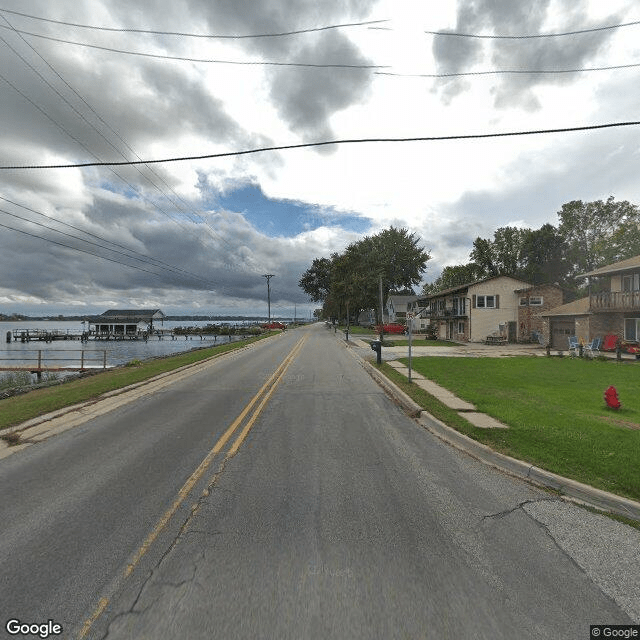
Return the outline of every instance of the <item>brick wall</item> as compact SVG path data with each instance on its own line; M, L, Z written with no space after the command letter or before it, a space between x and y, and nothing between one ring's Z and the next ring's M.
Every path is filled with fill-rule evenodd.
M549 339L549 325L543 321L542 314L556 307L561 306L564 302L564 298L562 289L555 285L547 284L533 287L519 293L520 298L542 297L543 301L543 305L519 305L518 310L518 341L528 341L532 331L537 331L542 333L545 338L545 344Z
M608 334L614 334L622 338L624 334L624 313L595 313L591 315L589 340L598 337L603 337Z

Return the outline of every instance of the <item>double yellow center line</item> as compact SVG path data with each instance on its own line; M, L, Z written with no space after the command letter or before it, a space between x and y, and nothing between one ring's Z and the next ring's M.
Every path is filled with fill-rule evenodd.
M228 442L256 405L257 406L225 455L224 462L235 455L278 385L285 375L288 369L302 348L308 336L304 335L296 344L276 370L253 397L234 421L219 439L200 464L183 485L173 503L160 519L134 555L124 572L125 579L130 575L197 483L209 467L216 456L222 452ZM79 638L84 638L105 609L109 603L109 598L103 597L99 602L94 612L85 622L79 634Z

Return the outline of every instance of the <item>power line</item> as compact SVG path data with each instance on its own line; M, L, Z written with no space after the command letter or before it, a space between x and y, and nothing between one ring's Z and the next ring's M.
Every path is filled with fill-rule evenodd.
M374 75L402 77L441 78L446 78L468 76L505 75L511 74L532 75L545 75L566 74L612 70L616 70L640 67L640 63L632 63L628 64L597 67L566 69L542 70L530 69L532 70L516 70L492 70L469 72L458 72L434 74L411 74L391 72L374 72Z
M99 166L117 166L143 164L155 164L172 162L200 160L254 154L266 152L347 144L380 143L395 143L445 141L496 138L588 131L640 125L640 121L627 121L593 125L558 128L477 134L462 134L446 136L386 137L330 140L311 143L305 143L264 147L245 150L195 156L188 156L136 161L114 162L94 162L52 165L26 165L0 166L0 170L51 169L79 168Z
M29 68L67 105L126 161L126 155L117 147L92 123L82 114L36 69L5 40L0 36L1 41L5 43L18 58ZM107 128L111 130L134 155L140 160L140 157L113 128L108 125L82 96L58 72L13 26L3 14L1 17L20 38L49 68L85 105ZM19 91L15 86L11 85L23 97L28 100L64 132L94 157L98 160L97 156L89 151L89 149L75 138L32 101ZM155 182L136 167L138 173L175 207L186 214L187 212L169 197ZM207 228L231 248L231 244L191 207L186 205L195 214L196 218L205 224ZM140 194L142 198L173 222L188 231L159 206ZM147 166L148 170L162 182L180 200L184 202L166 182L163 178L153 171L151 167ZM139 192L136 188L113 170L116 176L134 191ZM196 240L202 244L201 240L197 235ZM0 77L10 84L7 79Z
M114 259L86 250L63 243L19 229L0 223L0 227L15 231L34 238L41 240L76 251L83 253L105 260L109 261L124 267L128 267L160 277L161 274L133 265L123 263L119 260Z
M344 23L274 33L244 34L237 35L233 34L204 34L180 32L127 28L119 28L99 26L55 20L11 10L0 8L0 12L16 15L43 22L92 30L112 32L144 34L168 36L176 36L206 39L237 39L268 38L288 36L337 29L378 24L390 21L385 19L379 20Z
M163 274L131 264L125 263L120 260L112 258L81 248L61 242L20 229L1 223L0 227L15 231L24 235L75 251L108 261L123 267L129 268L144 272L154 276L163 278L168 277ZM223 291L227 292L231 295L238 292L230 287L209 281L203 280L213 288L209 290ZM178 282L178 277L169 275L169 278L175 282ZM20 217L15 215L0 209L0 212L8 213L16 217ZM180 279L184 280L184 276Z
M130 253L126 253L77 236L31 220L5 210L0 208L0 212L61 234L74 239L91 244L104 249L138 261L160 269L169 271L211 284L210 281L198 275L147 255L138 252L118 243L113 242L98 235L84 230L80 228L15 202L0 195L0 199L21 208L52 221L93 237L99 240L123 249Z
M374 70L390 69L392 65L332 63L285 62L277 61L249 61L197 58L132 51L62 39L22 30L11 27L11 30L19 34L23 34L56 42L130 56L197 63L242 66L266 66L304 68L321 68L373 70L374 75L409 77L442 78L469 76L520 74L541 75L564 74L626 69L639 67L640 63L623 64L610 66L539 70L540 69L495 70L434 74L408 74L396 72ZM4 25L0 25L1 29L10 29Z
M508 35L499 35L477 34L447 31L433 31L425 30L424 33L432 35L441 36L460 37L482 39L527 39L550 38L570 36L616 29L639 25L640 21L631 21L633 22L623 23L563 32L536 34Z
M117 152L126 159L125 155L114 145L61 94L47 80L4 39L0 35L0 41L4 42L11 51L26 65L84 121L90 126ZM0 73L0 77L20 95L37 109L64 133L80 146L98 161L98 156L53 118ZM172 222L191 234L193 232L181 224L162 208L138 191L135 186L114 170L110 169L114 175L136 192L147 202ZM187 213L167 196L149 177L144 175L140 169L136 167L137 171L170 202L180 210ZM196 213L196 218L203 222L210 233L214 233L226 244L231 247L230 243L213 228L209 223ZM30 44L26 42L45 63L47 62ZM196 240L204 247L201 238L195 235ZM158 176L149 166L148 168L151 172ZM10 24L4 16L1 17ZM72 91L74 89L66 83ZM56 71L49 65L54 72Z
M388 68L388 65L333 63L280 62L276 61L247 61L194 58L132 51L62 39L13 28L10 29L14 32L55 42L126 55L157 59L212 64L219 64L241 66L264 66L310 68L334 68L357 69L377 69ZM0 25L1 29L9 29L6 25Z

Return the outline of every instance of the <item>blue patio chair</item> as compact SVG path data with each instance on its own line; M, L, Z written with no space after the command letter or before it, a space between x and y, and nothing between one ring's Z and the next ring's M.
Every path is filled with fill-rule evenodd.
M602 343L602 338L594 338L591 343L584 345L584 352L588 357L593 358L596 353L599 353L599 350Z
M568 339L570 356L571 355L573 357L578 355L579 353L579 342L577 336L570 336Z

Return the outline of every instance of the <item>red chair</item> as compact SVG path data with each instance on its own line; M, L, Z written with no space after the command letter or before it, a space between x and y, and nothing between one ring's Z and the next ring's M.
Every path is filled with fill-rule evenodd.
M618 340L618 336L614 334L609 334L604 337L603 345L602 343L601 350L604 351L615 351L617 344Z

